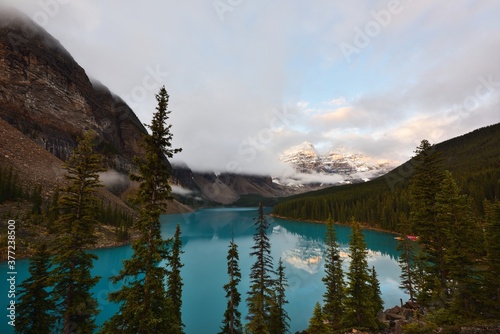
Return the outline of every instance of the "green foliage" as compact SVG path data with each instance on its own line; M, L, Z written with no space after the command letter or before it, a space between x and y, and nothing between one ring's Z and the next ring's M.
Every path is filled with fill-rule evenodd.
M290 319L286 310L285 309L285 305L288 304L288 300L286 298L286 288L288 285L286 277L284 272L285 268L283 264L281 257L278 262L278 267L276 271L277 277L274 288L274 301L272 305L271 304L269 327L269 334L282 334L289 333L289 323Z
M460 323L462 319L459 314L457 314L454 310L447 308L439 308L432 311L426 316L426 320L430 323L435 324L439 326L454 325Z
M139 190L134 201L138 204L142 205L153 210L158 210L166 208L166 200L171 199L171 188L168 182L170 178L170 168L167 168L167 162L166 158L172 158L174 154L182 151L182 149L171 149L172 134L170 131L172 125L166 125L171 111L167 110L168 106L169 96L163 86L156 96L158 104L150 125L146 125L152 133L143 135L143 146L145 150L145 155L144 159L137 157L134 159L138 166L138 174L132 174L131 179L140 183Z
M398 242L397 249L400 253L398 260L399 265L401 269L400 282L400 288L402 289L410 295L410 301L414 302L415 298L415 264L414 260L418 251L416 242L408 239L407 237L410 233L409 225L405 215L401 214L400 219L400 229L402 232L402 236Z
M241 295L239 292L237 287L241 280L241 273L239 267L239 259L238 248L234 241L234 237L230 243L227 258L227 263L228 267L227 272L229 276L229 282L223 286L226 293L227 303L227 307L224 316L223 322L219 334L242 334L241 314L238 308L241 301Z
M180 319L180 297L181 285L169 285L169 290L167 295L165 282L174 271L177 273L181 266L179 261L180 249L180 230L176 231L172 249L170 249L170 240L162 240L159 217L166 207L167 201L170 197L169 174L166 157L171 157L181 149L171 149L172 135L170 131L171 125L166 124L170 113L167 109L169 96L163 86L156 97L158 104L151 123L148 127L152 134L145 134L143 138L143 146L145 150L145 155L143 159L135 158L138 165L138 175L131 175L132 179L140 183L139 189L135 198L135 202L140 208L139 217L133 227L140 233L139 238L132 243L133 256L124 262L124 267L117 276L112 277L113 284L123 280L123 287L119 290L109 294L108 299L113 302L120 304L119 312L109 319L103 326L102 333L114 333L118 331L122 333L182 333L182 323ZM171 272L159 264L164 260L171 265L176 262L175 267ZM174 279L180 283L180 277Z
M110 225L115 227L115 232L117 241L124 241L129 239L129 229L133 224L133 215L130 211L115 204L113 205L110 203L102 200L96 209L98 213L98 220L101 224L106 225Z
M53 314L56 308L53 300L51 300L48 290L50 284L49 279L50 259L50 255L45 244L42 244L31 259L29 267L30 276L20 286L19 304L17 306L18 314L15 329L16 333L48 334L53 332L53 329L56 318Z
M278 198L272 197L267 197L257 194L244 194L246 195L241 195L239 199L235 202L231 204L232 206L239 207L253 207L258 206L261 202L263 206L268 207L272 207L277 204Z
M417 272L423 274L417 280L421 282L419 289L418 300L423 303L428 303L432 300L444 306L449 294L446 262L444 258L445 254L445 249L448 239L447 226L437 220L437 210L436 197L445 176L442 161L442 156L428 141L423 140L415 152L418 155L414 158L417 163L415 167L415 172L410 182L410 204L411 208L410 217L411 230L419 236L419 242L421 249L415 260L418 268Z
M273 290L275 282L271 275L275 274L273 267L273 260L271 254L271 247L267 233L269 227L269 223L263 213L262 203L259 207L259 214L255 224L256 230L253 238L254 242L250 255L256 258L255 263L252 265L250 275L250 290L247 298L248 312L247 319L249 320L245 327L245 331L250 334L262 334L269 333L269 328L270 310L274 302L274 294Z
M0 165L0 203L8 201L12 201L20 199L25 199L25 193L19 179L19 175L15 172L12 167L8 168L2 168Z
M54 249L53 263L55 267L51 274L51 281L54 287L52 294L53 300L56 305L59 324L58 331L62 333L88 333L95 329L95 317L98 313L97 304L90 291L100 278L91 276L91 270L96 256L84 251L97 243L94 231L97 222L95 218L95 191L100 185L98 172L102 171L100 157L93 151L93 133L89 131L85 133L83 138L79 140L78 146L65 164L66 175L69 185L62 190L62 195L59 199L59 206L61 213L55 225L58 241Z
M347 223L353 215L359 220L370 225L392 230L396 229L398 219L401 212L408 214L409 209L407 203L407 189L402 187L403 185L398 183L392 191L386 178L380 178L364 183L331 187L317 191L295 196L285 199L273 208L273 214L294 219L304 220L327 221L330 215L334 221Z
M37 184L34 188L32 193L30 197L31 197L31 201L33 204L32 208L31 213L35 215L40 215L42 212L42 204L43 200L42 195L42 186Z
M373 311L376 316L378 313L383 311L383 307L384 303L381 297L380 283L374 266L371 270L369 283L371 290L371 295L372 295L371 299L373 306Z
M323 310L323 317L328 321L329 327L333 330L338 329L345 309L344 304L345 295L344 294L344 278L342 268L342 260L340 256L340 248L337 240L336 231L331 221L329 221L327 225L327 230L325 236L325 242L326 248L324 256L325 256L325 275L322 279L325 285L326 290L323 296L324 305Z
M422 334L435 333L436 328L437 330L437 325L433 323L412 322L403 326L403 332L409 334Z
M477 302L483 283L483 277L477 266L477 261L482 255L482 250L478 245L483 245L482 233L480 228L473 216L469 200L467 196L459 194L459 190L450 172L445 172L445 177L436 198L437 220L439 226L444 226L447 233L447 238L444 255L444 260L448 278L447 283L451 297L451 306L455 315L471 317L478 316L480 306Z
M47 224L48 229L49 233L53 233L55 232L54 227L54 222L58 220L60 215L59 202L59 191L60 190L56 189L53 195L52 200L48 208L46 215L48 223Z
M376 317L378 311L379 305L377 300L373 300L375 293L370 283L372 280L368 269L366 244L359 223L354 223L349 242L349 246L351 261L349 266L349 270L347 274L347 281L345 305L345 310L342 321L343 326L347 328L352 327L377 329L378 325Z
M486 314L490 317L500 319L500 201L496 201L492 203L485 201L484 205L486 214L485 240L486 250L486 259L485 288Z
M182 315L181 311L182 305L182 288L183 284L180 270L184 265L181 263L182 245L180 225L177 225L172 242L171 250L167 260L169 270L167 278L167 290L166 295L170 302L172 308L171 313L173 316L170 320L171 324L175 329L175 333L182 333L184 325L182 322Z
M328 327L325 324L325 318L322 312L322 310L321 306L318 301L315 305L313 312L313 316L310 318L309 322L309 326L307 330L307 333L312 334L324 334L329 333Z

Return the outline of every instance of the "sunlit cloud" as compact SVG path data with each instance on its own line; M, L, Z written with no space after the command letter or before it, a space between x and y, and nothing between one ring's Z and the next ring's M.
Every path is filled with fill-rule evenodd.
M283 150L308 140L324 148L345 146L372 156L403 162L410 158L421 139L439 142L500 121L500 20L500 2L493 0L474 2L463 0L438 2L433 0L405 1L383 23L375 17L389 7L386 1L327 2L252 1L242 3L221 16L209 1L199 0L184 2L169 0L158 3L143 3L111 1L54 1L55 6L47 7L48 2L0 0L4 4L14 5L30 17L44 17L43 27L59 41L91 77L100 81L130 104L143 122L148 123L155 107L154 95L160 85L165 85L169 93L174 147L183 147L183 152L176 157L195 169L281 175L286 168L277 158ZM158 73L155 87L137 96L152 68ZM342 43L351 44L359 50L347 59L341 48ZM363 37L370 25L378 31Z

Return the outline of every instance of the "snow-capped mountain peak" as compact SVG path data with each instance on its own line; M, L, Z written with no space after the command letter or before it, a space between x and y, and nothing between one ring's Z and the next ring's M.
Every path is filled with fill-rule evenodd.
M304 173L340 174L349 176L357 173L372 172L373 176L377 176L386 173L390 168L392 164L388 161L375 159L367 156L361 153L356 153L345 147L341 147L331 150L325 154L319 154L311 142L305 142L299 145L294 146L284 151L280 158L281 161L288 163L294 167L299 173Z
M299 172L309 172L316 169L320 167L322 161L321 157L316 150L314 146L311 142L305 142L300 145L294 146L284 151L280 158L281 161L288 163L295 167Z

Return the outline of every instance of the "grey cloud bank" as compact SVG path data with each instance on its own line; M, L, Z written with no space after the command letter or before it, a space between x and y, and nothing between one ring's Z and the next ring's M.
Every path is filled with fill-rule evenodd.
M174 146L183 148L177 159L184 161L193 169L280 175L287 175L291 170L277 158L283 150L307 140L328 147L343 145L375 157L403 162L409 158L421 139L438 142L500 121L499 103L500 75L500 2L493 0L474 2L464 0L450 1L320 1L308 3L300 1L209 1L195 0L188 2L166 1L135 2L131 1L65 0L16 1L0 0L1 3L15 6L34 19L60 41L90 76L102 82L132 106L142 122L149 122L155 107L154 95L161 84L169 91Z

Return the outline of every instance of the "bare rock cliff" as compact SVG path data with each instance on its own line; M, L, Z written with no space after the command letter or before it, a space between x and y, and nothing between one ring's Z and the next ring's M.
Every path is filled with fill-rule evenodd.
M139 140L145 129L133 112L124 102L99 83L91 81L84 71L58 41L24 15L19 13L10 13L4 11L0 13L0 117L18 129L24 134L57 157L66 160L71 147L76 146L76 139L85 129L93 129L98 135L98 150L105 155L109 167L124 171L132 169L132 157L140 153Z

